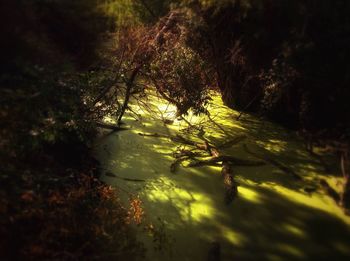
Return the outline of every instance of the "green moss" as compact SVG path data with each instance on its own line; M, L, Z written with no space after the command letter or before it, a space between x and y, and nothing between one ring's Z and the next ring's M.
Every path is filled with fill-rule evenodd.
M242 158L255 159L243 149L243 143L256 153L266 155L283 164L302 177L304 181L296 181L289 175L270 164L258 167L248 167L234 166L234 172L239 183L239 196L229 207L224 204L224 191L219 167L181 168L174 174L170 172L170 165L173 161L172 152L180 145L165 138L144 137L137 134L141 132L171 135L181 134L197 141L196 131L188 132L188 124L174 118L176 108L149 94L148 111L133 104L133 110L141 115L142 120L136 121L129 113L124 122L131 127L130 131L125 131L106 136L102 135L96 142L96 153L105 169L124 177L128 177L145 179L146 183L141 184L105 177L105 182L128 191L139 194L144 203L148 222L158 225L158 217L165 222L165 233L174 239L170 247L176 255L173 260L205 260L210 243L217 239L220 243L224 260L307 260L330 257L340 260L350 257L347 245L350 238L350 218L344 215L341 209L320 188L310 195L303 190L307 186L318 186L317 178L325 178L334 186L340 179L335 169L333 173L325 173L322 166L305 151L302 141L293 133L277 125L263 121L249 115L244 115L240 121L236 120L238 113L224 106L218 96L214 96L209 108L212 117L189 115L185 118L193 125L202 126L206 132L205 137L214 144L220 144L235 136L245 134L248 138L240 143L223 151L223 153ZM148 260L171 260L170 250L163 252L153 251L152 238L140 231L139 236L148 246ZM161 118L171 118L175 122L171 125L164 125ZM151 114L149 110L156 112Z

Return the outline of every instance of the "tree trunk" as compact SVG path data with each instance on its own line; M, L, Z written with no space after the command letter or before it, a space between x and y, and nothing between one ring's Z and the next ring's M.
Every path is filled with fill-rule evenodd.
M123 105L122 105L121 109L117 122L118 125L120 125L121 121L126 109L127 109L130 98L133 85L136 78L141 68L141 65L137 65L139 66L136 66L131 75L126 85L126 87L127 87Z

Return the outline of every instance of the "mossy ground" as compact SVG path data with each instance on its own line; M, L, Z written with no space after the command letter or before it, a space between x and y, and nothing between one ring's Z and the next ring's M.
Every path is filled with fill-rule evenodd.
M105 171L111 172L120 177L146 180L143 182L133 182L107 176L103 176L104 181L127 192L139 196L143 202L146 215L146 221L159 228L163 234L156 239L140 230L139 237L145 244L148 249L148 260L205 260L211 242L217 241L221 244L222 260L318 260L322 258L331 258L335 260L348 260L350 256L350 217L345 216L342 210L318 185L318 180L323 177L338 191L342 181L333 158L324 156L333 169L330 173L326 173L321 163L307 152L302 140L294 133L274 124L249 115L243 115L240 121L235 120L239 113L224 106L219 97L215 96L209 107L210 117L189 115L185 118L193 125L204 129L206 138L213 144L217 144L239 135L245 134L248 138L223 152L241 158L255 159L244 150L244 144L257 154L266 155L286 166L302 177L300 182L280 169L270 164L257 167L234 167L234 172L237 180L240 184L238 198L228 206L224 204L223 196L224 192L219 167L208 167L192 168L181 166L176 173L171 173L170 166L174 160L173 153L181 145L163 138L141 136L137 133L155 133L169 135L180 134L196 140L196 127L189 130L186 121L175 119L175 109L157 97L151 92L146 102L148 106L140 106L134 101L132 108L140 117L130 112L124 120L129 130L101 136L96 142L96 154ZM175 120L169 125L164 124L163 118ZM316 188L315 192L309 193L304 190L308 187Z

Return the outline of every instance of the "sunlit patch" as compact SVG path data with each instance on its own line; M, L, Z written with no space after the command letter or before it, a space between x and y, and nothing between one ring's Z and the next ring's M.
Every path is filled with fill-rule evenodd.
M180 212L184 220L191 221L200 222L212 217L213 209L212 207L206 204L204 203L206 202L193 202L190 207L186 208L182 208Z
M297 236L301 238L307 237L306 236L302 229L299 228L293 225L289 224L284 224L283 227L284 230Z
M269 140L269 142L267 142L257 141L256 143L260 146L269 151L274 153L278 153L284 151L286 148L287 142L282 141L278 140Z
M123 169L126 169L130 167L128 163L122 162L117 162L113 164L119 165L117 166Z
M116 119L114 119L114 118L110 116L106 116L103 120L104 122L112 124L116 124Z
M171 154L173 152L172 148L166 147L168 146L158 145L153 145L153 149L154 148L156 152L166 154Z
M332 199L326 196L321 194L315 193L311 196L304 193L300 193L299 191L295 191L282 186L277 184L273 185L273 189L290 200L297 203L313 208L322 210L340 218L346 223L350 224L349 218L343 213L342 209L335 205ZM263 184L264 187L271 189L270 185Z
M222 167L220 166L210 166L209 168L212 172L213 173L217 174L218 176L220 174Z
M235 122L221 121L220 123L224 125L225 127L225 125L229 127L234 128L238 130L245 130L247 129L238 124L233 123Z
M240 233L236 232L230 228L228 227L223 226L221 227L223 236L232 244L237 245L235 246L240 246L244 245L247 240L245 236Z
M156 105L159 111L164 118L171 119L175 119L177 110L175 105L165 104L160 103Z
M231 128L237 131L244 131L247 129L241 125L240 122L236 121L234 118L230 117L223 117L221 116L216 118L214 117L212 118L213 122L209 121L208 123L212 129L213 129L220 133L223 132L224 129ZM215 122L217 124L212 124Z
M184 167L180 170L181 175L189 174L193 175L193 173L197 177L205 178L209 178L214 175L218 175L219 171L218 173L215 169L215 167L210 167L192 168L187 165L192 161L186 161L182 163Z
M279 249L285 252L296 257L302 258L305 257L304 253L299 249L294 246L282 243L278 243L274 246Z
M239 196L247 200L257 203L261 203L261 199L259 197L258 193L257 193L251 189L249 189L243 186L239 186L238 188Z
M152 190L147 193L147 196L150 201L157 202L157 201L164 202L169 201L169 199L168 195L158 190Z
M183 221L194 222L200 222L205 219L213 218L214 209L211 205L211 200L207 197L205 197L201 194L191 193L183 189L177 187L172 183L165 179L162 180L163 188L159 187L162 184L158 184L156 189L151 189L146 191L145 196L151 201L155 203L158 202L168 203L173 206L177 208L180 214Z
M299 164L297 165L301 168L299 169L303 169L309 172L311 171L315 171L319 170L319 167L315 166L316 165L306 164ZM318 175L317 174L316 171L314 174Z

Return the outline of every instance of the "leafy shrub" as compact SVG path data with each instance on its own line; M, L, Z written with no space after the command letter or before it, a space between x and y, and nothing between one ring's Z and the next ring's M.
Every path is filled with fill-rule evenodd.
M152 75L151 77L157 85L157 90L161 92L170 101L176 105L178 110L178 115L186 114L190 108L193 110L195 114L204 113L206 112L205 107L209 98L208 92L211 82L209 78L205 62L194 51L187 47L180 44L170 50L170 48L156 58L150 66Z

